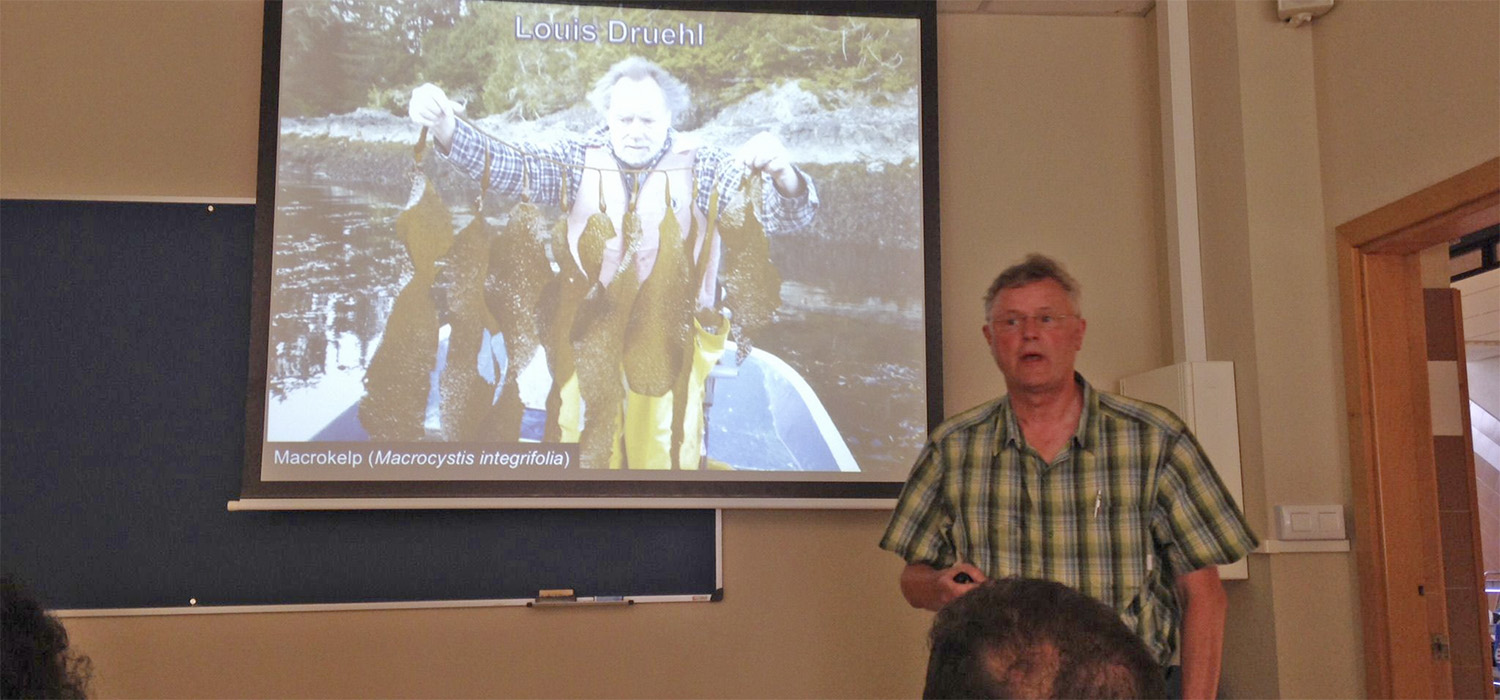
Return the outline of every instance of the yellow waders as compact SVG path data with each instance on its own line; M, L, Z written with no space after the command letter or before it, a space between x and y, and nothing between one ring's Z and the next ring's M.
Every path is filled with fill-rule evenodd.
M625 455L629 455L631 469L670 469L671 424L673 409L673 391L659 397L647 396L630 391L627 386L623 426L616 425L614 445L609 462L609 469L621 469L625 467L620 450L622 438ZM683 442L679 455L681 468L685 470L698 470L703 450L703 437L705 426L703 404L706 379L724 351L730 324L720 321L718 332L709 333L694 319L694 342L693 365L689 376ZM577 442L580 434L581 402L576 373L562 385L559 421L562 442Z

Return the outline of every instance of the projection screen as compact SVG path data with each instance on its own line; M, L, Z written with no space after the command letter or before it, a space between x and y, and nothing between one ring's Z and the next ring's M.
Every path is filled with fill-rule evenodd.
M301 0L267 5L252 367L242 499L388 499L393 498L598 499L618 504L685 505L877 503L894 497L939 410L936 135L933 7L928 3L550 4L469 0Z

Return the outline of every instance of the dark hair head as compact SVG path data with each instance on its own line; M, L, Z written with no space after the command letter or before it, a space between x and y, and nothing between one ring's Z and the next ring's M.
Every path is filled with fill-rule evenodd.
M1163 671L1144 644L1107 605L1054 581L1010 578L990 580L944 607L936 616L931 633L931 650L923 698L1165 698Z
M9 576L0 577L0 625L3 629L3 661L0 665L0 698L85 698L91 665L88 659L70 651L67 633L58 620L47 613L39 602Z
M1057 282L1067 294L1074 307L1074 313L1080 313L1081 285L1053 259L1037 253L1031 253L1021 262L1007 268L1000 273L991 284L983 298L985 316L988 321L995 299L1001 291L1016 288L1044 280L1052 280Z
M691 107L690 91L688 87L657 64L638 56L630 56L616 63L598 80L588 96L589 101L602 115L608 110L614 86L622 79L640 80L650 78L660 87L674 126L680 123Z

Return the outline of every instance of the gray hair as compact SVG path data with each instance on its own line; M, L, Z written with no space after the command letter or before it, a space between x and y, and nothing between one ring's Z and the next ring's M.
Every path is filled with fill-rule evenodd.
M1046 280L1056 281L1066 292L1074 308L1075 313L1080 311L1081 286L1058 262L1044 255L1031 253L1021 262L1007 268L996 277L983 297L985 315L988 320L994 300L1001 291L1015 288Z
M622 79L640 80L650 77L662 91L667 108L671 115L673 125L679 124L691 108L690 90L687 86L658 65L639 56L631 56L616 63L599 79L588 95L589 102L602 114L608 111L613 87Z

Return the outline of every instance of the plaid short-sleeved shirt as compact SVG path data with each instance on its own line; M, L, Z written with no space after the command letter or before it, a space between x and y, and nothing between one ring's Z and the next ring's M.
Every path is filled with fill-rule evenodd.
M1049 465L1026 444L1007 396L976 407L945 421L933 433L914 466L880 545L909 561L944 569L961 560L975 565L991 577L1015 576L1056 580L1113 606L1165 664L1179 646L1180 613L1174 585L1175 577L1211 565L1232 563L1259 544L1197 442L1179 418L1160 406L1094 390L1081 376L1075 377L1084 394L1079 427L1066 448Z

